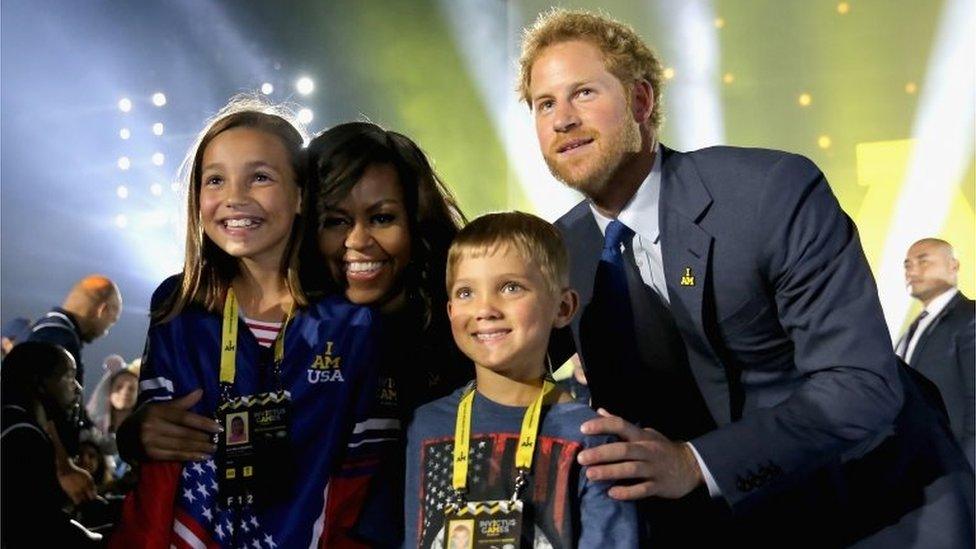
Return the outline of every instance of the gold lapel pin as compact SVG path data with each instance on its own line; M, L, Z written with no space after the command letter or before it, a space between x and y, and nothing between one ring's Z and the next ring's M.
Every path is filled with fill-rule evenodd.
M683 274L680 279L680 286L695 286L695 277L690 267L686 267Z

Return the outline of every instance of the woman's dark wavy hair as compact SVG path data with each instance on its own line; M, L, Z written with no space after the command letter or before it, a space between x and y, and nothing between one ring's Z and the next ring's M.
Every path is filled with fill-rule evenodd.
M312 140L308 147L309 200L305 203L305 218L317 221L306 225L314 233L306 236L306 241L315 242L322 223L322 213L344 199L369 166L387 164L394 167L403 190L411 240L411 259L402 276L408 302L422 304L425 328L430 326L433 311L444 311L447 298L443 281L448 247L459 229L466 221L453 196L435 172L423 151L408 137L368 122L352 122L338 125L320 134ZM343 292L340 282L333 280L322 262L305 262L308 267L304 281L324 292Z

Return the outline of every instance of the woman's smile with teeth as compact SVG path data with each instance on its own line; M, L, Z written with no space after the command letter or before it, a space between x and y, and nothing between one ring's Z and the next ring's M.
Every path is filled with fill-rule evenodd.
M235 218L231 219L225 219L223 223L225 227L232 228L249 228L258 226L262 222L258 219L252 218Z
M354 273L374 271L382 267L384 263L383 261L357 261L355 262L346 262L346 268L347 272Z

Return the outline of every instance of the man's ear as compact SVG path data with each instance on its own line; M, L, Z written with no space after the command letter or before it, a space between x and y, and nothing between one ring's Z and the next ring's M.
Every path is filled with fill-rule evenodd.
M653 110L656 99L653 89L648 81L644 78L636 80L632 87L631 94L631 101L632 115L637 123L643 125L650 117Z
M553 323L553 328L562 328L568 325L572 320L579 306L579 294L571 288L564 288L560 293L560 299L557 310L557 313Z

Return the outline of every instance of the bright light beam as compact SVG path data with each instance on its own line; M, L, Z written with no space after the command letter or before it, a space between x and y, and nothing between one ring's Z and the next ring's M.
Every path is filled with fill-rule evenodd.
M494 0L440 0L439 5L476 87L496 132L503 144L510 166L510 172L514 172L517 181L507 181L510 190L518 185L536 213L547 220L554 221L580 200L580 196L567 188L552 177L545 164L538 144L532 117L525 104L520 103L514 91L516 74L515 69L520 50L522 18L512 3L498 2ZM519 197L509 190L508 201L510 206L516 206L515 199ZM485 52L498 52L500 44L506 44L506 53L494 55ZM479 21L479 25L471 25L471 21Z
M673 3L657 2L650 16L672 22L668 27L673 31L665 35L671 46L669 50L671 57L665 60L665 64L676 68L676 76L666 84L664 94L664 106L669 134L674 140L670 145L682 150L691 150L714 145L724 144L725 138L720 86L719 45L714 7L710 0L690 0Z
M879 292L887 324L894 341L911 304L904 282L903 261L906 250L917 239L939 234L943 228L958 185L973 157L974 147L973 119L976 114L973 98L976 94L976 76L974 72L974 3L970 0L946 0L934 44L931 51L926 79L921 91L913 133L917 143L908 164L906 175L894 209L878 272Z

